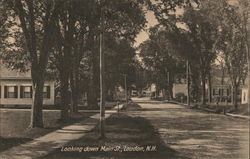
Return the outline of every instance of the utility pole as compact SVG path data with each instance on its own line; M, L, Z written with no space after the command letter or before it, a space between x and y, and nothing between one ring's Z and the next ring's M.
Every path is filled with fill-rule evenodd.
M102 11L102 7L101 9L101 13L100 24L100 47L99 45L100 51L99 49L100 53L100 139L105 138L105 90L104 73L104 62L103 45L103 32ZM101 7L101 2L99 0L100 6Z
M126 104L128 104L128 100L127 91L127 75L125 73L124 77L124 81L125 83L124 84L125 88L124 86L125 92L125 96Z
M189 86L190 88L189 84L190 86L189 76L190 72L189 74L189 62L187 59L186 64L186 74L187 78L186 76L187 86L187 105L190 106L190 93Z

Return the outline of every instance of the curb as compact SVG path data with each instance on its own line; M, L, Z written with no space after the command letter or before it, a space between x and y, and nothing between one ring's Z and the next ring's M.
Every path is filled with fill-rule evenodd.
M238 118L244 119L248 119L249 121L250 117L245 115L240 115L236 114L226 113L225 115Z

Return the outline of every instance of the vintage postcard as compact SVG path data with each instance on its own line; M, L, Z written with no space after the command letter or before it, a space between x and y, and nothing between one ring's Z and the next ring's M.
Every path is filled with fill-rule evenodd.
M138 159L249 159L250 61L250 0L245 0L0 0L0 159Z

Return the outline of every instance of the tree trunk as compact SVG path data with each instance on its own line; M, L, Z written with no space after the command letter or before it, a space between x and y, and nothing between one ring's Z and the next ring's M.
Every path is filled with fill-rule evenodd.
M223 92L224 78L225 74L224 65L222 62L221 67L222 71L221 80L221 88L222 92L220 91L219 90L220 95L219 93L220 97L220 102L222 102Z
M167 92L166 94L167 91L164 87L162 91L163 99L164 100L169 100L169 98L167 98Z
M200 82L201 84L201 79L199 78L200 76L200 72L196 70L198 70L195 66L195 64L192 64L190 61L189 64L189 70L190 74L189 72L190 78L190 88L189 86L190 91L190 95L193 100L195 103L200 101L201 97L201 92L200 94L201 87Z
M250 53L248 50L248 106L250 109Z
M114 89L110 90L110 100L113 101L114 101L114 90L112 90Z
M33 96L32 94L33 99L31 113L31 119L30 126L31 128L36 127L43 127L43 118L42 114L43 98L43 93L44 79L46 68L48 61L49 54L53 44L53 38L54 38L53 34L55 26L53 25L58 17L58 12L60 9L59 4L61 3L57 0L54 4L54 9L52 9L52 4L48 3L45 6L45 15L43 21L43 23L39 25L44 29L42 35L41 34L42 39L41 44L37 45L37 40L36 29L35 25L37 20L36 19L34 6L33 6L35 2L31 1L26 1L26 5L24 6L21 0L15 0L14 7L15 7L14 11L15 11L19 18L21 29L22 27L23 34L25 38L26 48L29 53L29 57L31 61L31 74L33 85ZM38 51L38 47L40 50Z
M78 112L78 105L79 101L78 103L79 97L79 90L77 86L71 86L72 93L71 96L71 112L76 113Z
M71 50L70 45L65 45L64 48L65 48L63 51L64 54L61 55L61 61L59 69L58 67L59 73L59 79L61 84L60 88L61 98L61 120L64 121L68 120L70 117L70 101L71 97L69 91L70 69L71 70L69 66L71 65L71 55L70 57Z
M31 119L29 127L32 128L38 127L42 128L43 126L43 116L42 112L43 102L43 94L44 80L44 76L39 76L39 74L34 75L33 73L32 77L33 76L32 78L37 80L33 80L33 97L31 111ZM35 76L37 77L34 77Z
M98 78L98 63L96 63L96 58L98 57L93 57L92 66L91 65L92 69L92 73L91 77L92 76L89 84L88 95L88 105L94 108L98 108L98 93L99 95L98 91L99 89Z
M114 101L114 88L111 88L107 89L106 87L106 91L105 89L106 93L107 96L106 97L107 102L108 101Z
M87 42L87 46L89 47L89 49L91 52L89 59L90 65L90 72L91 72L89 80L87 95L87 100L88 106L93 107L91 108L97 109L98 107L98 102L97 98L99 93L99 78L98 69L99 63L98 59L99 55L98 56L98 51L95 47L98 43L97 44L97 39L95 35L95 26L91 26L91 31L90 29L88 38Z
M70 84L72 93L71 96L71 110L73 113L77 113L78 111L79 95L80 91L79 86L80 85L79 82L79 66L74 64L75 63L71 64L76 66L74 68L73 66L72 72L70 78Z
M61 102L62 109L61 114L61 119L64 121L68 120L70 117L70 102L71 96L69 92L69 83L71 71L72 71L70 67L72 64L71 52L72 50L72 45L70 41L72 38L72 32L69 32L69 31L65 33L65 39L66 43L65 43L63 51L61 67L59 71L61 84L61 93L62 97Z
M209 103L213 102L212 101L212 87L211 76L211 72L209 72L208 77L208 95Z
M87 100L88 106L94 108L94 109L98 108L98 104L96 94L94 93L92 88L89 88L87 94ZM88 86L91 87L91 86L92 85Z
M65 72L61 72L60 78L61 82L61 107L62 105L61 114L61 120L63 121L67 121L70 117L69 110L70 108L69 103L70 99L69 88L69 75L65 69ZM62 71L64 71L63 69Z
M205 105L206 103L206 86L205 88L206 84L206 80L205 75L206 74L202 73L201 78L201 90L202 94L201 99L202 104Z
M87 100L88 106L89 106L95 109L96 108L98 108L98 104L97 97L96 87L92 78L89 82L87 94Z
M169 96L169 100L172 100L173 98L173 83L171 81L168 88Z
M143 90L144 89L140 88L136 91L138 91L138 97L141 97L142 95Z
M232 88L233 87L232 95L232 99L233 105L235 108L236 110L238 107L237 96L238 88L238 84L237 86L236 82L233 82Z
M72 67L70 67L75 65L75 63L73 60L72 53L73 55L73 50L74 42L73 44L74 38L74 29L76 20L74 16L74 11L72 7L72 5L68 10L68 15L66 14L62 14L63 18L65 18L60 21L65 25L63 27L68 29L64 29L65 41L63 45L63 53L62 68L60 78L61 76L62 91L61 89L62 99L62 106L61 119L64 120L68 120L70 117L70 112L71 96L69 91L70 85L69 83L70 79L71 72L73 72L74 71Z
M73 88L72 91L72 111L75 113L79 112L78 111L79 97L79 90L78 86L77 86Z
M72 67L71 77L70 81L72 93L71 100L71 110L73 113L77 113L78 111L78 106L80 98L80 67L82 58L84 51L85 43L86 39L83 33L79 38L75 38L74 41L74 48L72 60L73 60Z

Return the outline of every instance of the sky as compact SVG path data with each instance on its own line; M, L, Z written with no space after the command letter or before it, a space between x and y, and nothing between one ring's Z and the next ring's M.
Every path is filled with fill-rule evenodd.
M139 33L136 38L136 43L135 41L134 47L137 47L143 42L149 38L149 36L147 32L147 30L151 27L156 26L154 25L158 24L158 22L154 15L153 11L147 11L146 15L146 19L148 23L147 24L146 28ZM173 14L179 15L183 14L184 10L182 9L177 9L175 13ZM183 24L177 24L178 27L184 27Z
M151 11L148 11L146 14L146 20L148 21L147 26L147 27L138 34L136 38L136 42L134 46L137 47L144 41L148 39L148 37L149 37L147 32L146 32L149 28L154 26L154 25L158 24L158 22L154 15L155 14Z

